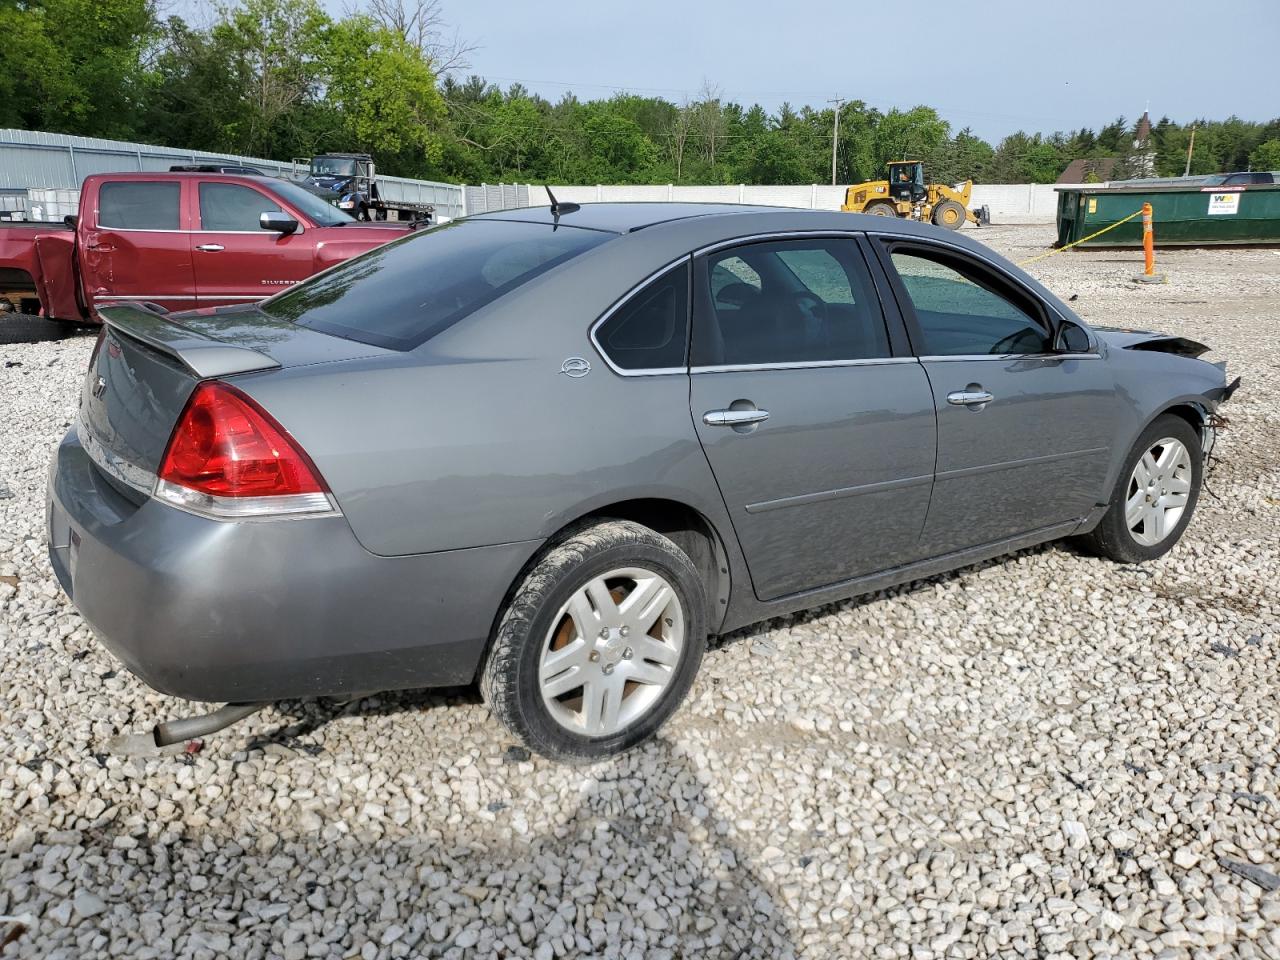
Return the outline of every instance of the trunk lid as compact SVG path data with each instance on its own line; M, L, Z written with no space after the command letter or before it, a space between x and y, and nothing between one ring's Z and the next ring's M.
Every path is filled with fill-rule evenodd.
M331 336L266 316L252 307L236 307L167 315L137 304L120 304L99 308L106 327L83 384L76 426L78 438L96 464L111 477L140 493L149 494L175 424L196 384L202 380L390 353L379 348Z

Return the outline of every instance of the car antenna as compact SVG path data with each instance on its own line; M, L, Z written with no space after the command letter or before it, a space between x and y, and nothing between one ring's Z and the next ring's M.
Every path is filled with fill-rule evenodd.
M558 226L558 222L561 215L572 213L580 209L580 204L569 202L560 202L556 199L549 186L543 185L551 202L550 209L554 219L553 226L553 231Z

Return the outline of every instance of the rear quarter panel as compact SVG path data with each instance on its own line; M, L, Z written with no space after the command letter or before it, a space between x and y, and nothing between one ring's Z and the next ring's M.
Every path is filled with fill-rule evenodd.
M237 382L287 426L316 462L361 542L374 554L392 556L545 538L575 518L609 503L639 497L673 498L709 515L723 510L690 422L685 375L622 379L595 363L591 374L578 380L560 373L560 358L508 356L457 362L361 361L247 377Z

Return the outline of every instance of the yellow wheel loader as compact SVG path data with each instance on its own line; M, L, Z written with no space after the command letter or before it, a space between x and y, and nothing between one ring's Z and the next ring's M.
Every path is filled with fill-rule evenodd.
M966 220L980 226L990 223L989 209L985 206L972 210L968 209L973 183L967 180L959 190L944 184L925 184L923 162L908 160L888 163L888 180L866 182L848 187L842 211L927 221L952 230L958 230Z

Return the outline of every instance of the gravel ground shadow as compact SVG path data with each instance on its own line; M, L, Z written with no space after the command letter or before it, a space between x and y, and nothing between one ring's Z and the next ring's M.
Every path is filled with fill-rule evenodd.
M554 765L494 736L494 749L502 763L490 766L478 791L510 798L483 803L481 818L432 822L426 836L367 820L365 807L341 828L260 851L260 835L234 838L245 850L208 892L212 904L234 890L249 914L233 922L256 945L281 950L293 941L312 947L330 941L355 956L362 948L377 956L469 957L497 949L502 956L617 957L791 958L798 955L780 898L730 838L734 832L685 747L661 736L626 756L582 769ZM325 752L326 732L342 721L362 723L402 715L411 730L421 727L420 715L461 709L483 702L473 687L382 694L348 702L302 701L277 705L284 722L244 742L236 777L252 776L253 758L301 764ZM264 909L269 917L285 910L295 929L301 911L314 912L318 904L364 902L355 877L376 875L378 885L397 892L394 915L380 895L372 914L383 923L375 929L351 916L339 942L327 928L302 939L279 941L280 926L253 926L250 915L263 912L234 878L289 872ZM151 884L169 885L174 853L156 851ZM223 851L232 838L185 835L177 842L189 852L211 842ZM261 824L263 835L286 832L293 817L284 814L281 825ZM389 753L397 747L384 736L370 739L370 749ZM526 807L534 792L551 802L535 811ZM410 952L386 953L385 947L400 943ZM204 895L185 904L187 913ZM312 873L307 864L326 864Z

